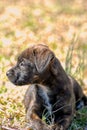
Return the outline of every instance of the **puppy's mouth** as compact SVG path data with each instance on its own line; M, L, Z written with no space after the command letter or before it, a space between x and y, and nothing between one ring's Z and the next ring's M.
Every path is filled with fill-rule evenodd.
M19 81L18 79L13 83L16 85L21 86L26 84L22 81Z
M19 81L18 83L19 79L19 74L18 74L14 81L12 83L16 85L19 85Z
M15 75L17 76L13 75L9 75L7 76L10 81L15 85L23 84L22 83L21 81L19 84L19 80L20 74Z
M21 79L20 78L20 74L18 75L17 76L13 83L14 84L18 86L26 85L29 84L25 81L27 80Z
M19 80L19 78L14 79L16 80L10 80L14 85L21 86L25 84L24 82Z
M20 74L18 74L14 77L15 76L8 76L8 78L13 84L18 86L27 85L29 83L25 82L27 80L21 79L20 78Z
M9 73L7 76L10 81L15 85L20 86L29 84L29 82L27 81L29 81L27 76L23 76L25 77L21 76L21 74L19 73Z

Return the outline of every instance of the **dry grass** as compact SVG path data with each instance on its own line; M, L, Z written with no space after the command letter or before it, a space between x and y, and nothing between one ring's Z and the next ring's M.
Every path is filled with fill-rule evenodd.
M0 2L0 56L0 76L1 74L0 81L0 125L4 125L12 127L20 127L24 126L25 122L25 112L24 107L22 103L23 96L27 88L27 86L19 87L17 87L11 84L8 80L5 74L8 69L14 64L15 64L17 56L20 52L32 44L44 43L50 46L50 48L54 51L56 55L59 59L64 67L65 67L65 60L67 64L68 62L66 59L66 57L70 43L75 45L74 46L73 53L68 57L67 58L70 62L68 70L71 74L75 76L79 82L83 85L84 92L87 94L87 68L86 70L87 62L86 54L87 50L87 1L85 0L80 1L76 0L75 0L71 2L68 0L58 0L60 1L54 0L36 0L38 1L32 0L25 0L27 1L19 0L4 0ZM75 129L71 126L71 130L74 130L78 127L79 122L75 120L74 124L76 125ZM85 125L85 121L84 119L84 123ZM79 121L82 122L82 120Z

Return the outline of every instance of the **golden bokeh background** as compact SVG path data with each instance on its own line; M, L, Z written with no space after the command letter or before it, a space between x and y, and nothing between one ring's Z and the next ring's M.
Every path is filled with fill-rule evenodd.
M72 57L70 63L72 63L70 73L72 75L77 79L82 86L85 93L87 94L87 0L72 0L74 1L66 0L13 0L2 0L4 1L0 1L0 125L4 125L12 127L20 127L24 126L25 120L24 121L25 111L22 102L23 96L27 88L27 86L19 87L14 86L7 78L6 75L6 71L12 66L16 63L17 56L21 53L21 51L30 46L30 45L42 43L47 44L54 52L60 61L64 68L65 69L68 53L72 52Z

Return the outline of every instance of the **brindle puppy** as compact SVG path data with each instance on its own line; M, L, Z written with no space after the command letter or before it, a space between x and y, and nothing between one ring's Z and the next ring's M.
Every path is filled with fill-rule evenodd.
M76 107L77 109L81 107L82 106L87 104L87 99L85 95L84 95L80 86L75 79L67 75L60 63L59 61L54 54L47 46L43 45L37 45L29 48L22 52L18 58L17 64L7 72L7 75L9 79L13 84L18 85L24 85L31 84L31 85L26 92L24 99L24 103L26 110L26 119L27 121L34 130L67 130L71 123L74 116L75 108ZM46 124L42 119L43 114L46 118Z

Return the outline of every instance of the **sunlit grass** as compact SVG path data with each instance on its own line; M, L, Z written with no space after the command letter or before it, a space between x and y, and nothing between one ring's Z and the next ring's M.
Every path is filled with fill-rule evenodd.
M26 88L14 87L8 80L6 76L6 72L9 68L15 64L18 54L23 50L28 47L32 44L44 43L48 45L52 49L63 65L65 65L65 58L66 60L66 69L65 69L67 73L72 75L78 80L80 84L87 86L87 75L86 71L87 61L86 55L87 49L86 18L87 12L84 3L79 3L79 1L76 1L77 3L74 1L63 0L55 1L57 0L52 1L48 0L49 1L42 1L38 2L31 0L33 1L13 1L7 0L9 1L0 1L0 125L4 125L12 127L22 127L25 121L25 111L22 102L23 97L26 90ZM80 115L80 121L78 121L78 118L74 119L70 130L74 130L78 128L82 129L83 125L81 125L81 121L85 127L85 116L81 117ZM75 38L79 31L80 31L79 37ZM79 114L83 113L81 110ZM44 120L47 118L43 116ZM85 114L86 112L86 108L84 112Z

